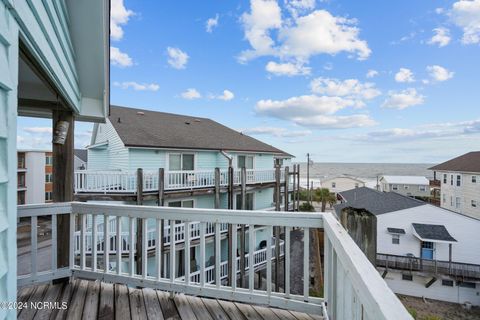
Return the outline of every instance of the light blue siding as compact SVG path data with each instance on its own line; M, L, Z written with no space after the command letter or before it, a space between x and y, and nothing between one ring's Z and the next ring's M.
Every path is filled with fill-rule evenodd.
M107 123L98 125L96 132L96 136L94 144L98 144L107 142L107 152L91 152L94 150L98 150L104 147L96 148L89 148L89 169L94 170L129 170L129 150L125 146L109 120L107 119ZM92 167L91 162L98 164L98 168L95 164ZM106 162L107 163L106 167L102 167Z
M88 170L108 170L110 166L109 155L108 150L106 149L88 149Z
M260 210L270 208L273 206L273 200L274 188L267 188L269 189L264 189L255 191L254 202L255 205L254 209L256 210Z
M135 170L139 168L146 170L157 170L160 168L165 168L166 164L166 152L162 150L141 149L129 148L129 170Z
M218 152L197 152L196 155L197 156L196 163L196 169L200 170L205 169L211 169L216 167L217 165L217 156Z

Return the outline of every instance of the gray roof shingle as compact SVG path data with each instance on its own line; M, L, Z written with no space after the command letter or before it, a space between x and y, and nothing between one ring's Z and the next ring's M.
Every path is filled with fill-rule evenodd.
M80 159L85 162L87 162L88 158L88 153L87 149L74 149L74 155L76 156Z
M347 207L351 207L357 209L364 209L375 215L387 213L424 205L426 205L426 203L422 201L414 199L410 197L404 196L394 192L382 192L366 187L361 187L338 193L344 198L345 202L334 206L337 214L340 214L341 210Z
M279 149L236 131L210 119L197 117L116 106L111 106L110 111L109 119L125 145L129 147L171 148L182 149L218 150L241 151L245 151L277 154L284 156L291 156L291 155Z
M429 168L429 170L446 171L472 172L480 172L480 151L473 151L460 156L450 160Z
M442 241L457 242L457 240L452 237L444 225L424 224L416 223L412 223L416 233L424 240L437 240Z

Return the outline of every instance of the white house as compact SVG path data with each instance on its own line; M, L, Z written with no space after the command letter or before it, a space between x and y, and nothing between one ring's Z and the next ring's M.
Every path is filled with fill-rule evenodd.
M345 213L349 209L366 211L372 214L376 230L376 266L392 290L396 293L459 303L469 302L475 305L480 305L480 240L480 220L431 205L418 200L391 192L381 192L366 188L360 188L341 193L343 203L335 207L338 215Z
M441 192L440 201L441 207L478 218L480 218L480 151L468 153L440 164L430 168L430 170L434 170L436 179L440 179L441 185Z
M426 177L422 176L404 176L382 175L379 180L379 187L380 191L390 192L390 191L398 193L404 195L414 197L430 197L430 192L429 181Z
M17 204L36 204L48 202L52 201L52 184L53 180L52 175L52 167L53 159L51 150L18 150L17 155Z
M332 193L337 193L357 188L366 186L364 180L357 177L345 175L340 175L342 176L330 177L322 180L321 185L322 188L328 188Z

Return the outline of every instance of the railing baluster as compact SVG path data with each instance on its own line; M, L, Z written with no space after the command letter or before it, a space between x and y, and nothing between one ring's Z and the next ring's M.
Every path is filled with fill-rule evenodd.
M116 265L117 263L116 270L117 274L121 274L122 250L121 228L121 217L117 216L116 219Z
M162 242L161 240L163 235L163 231L161 228L161 219L156 219L156 236L155 245L156 269L156 276L157 280L160 280L161 276L161 271L162 267L161 262L162 261L161 257L163 253L163 248L161 248Z
M200 222L200 283L201 287L205 287L205 235L206 223L204 222Z
M97 271L97 215L93 213L92 218L92 254L92 271L95 272Z
M37 275L37 252L38 248L37 235L37 227L38 223L37 216L32 216L31 219L31 231L30 235L31 239L31 273L33 278L35 279Z
M75 240L75 220L76 216L73 212L70 215L70 232L69 259L69 264L70 268L73 268L75 264L75 250L74 246ZM54 253L55 255L58 253Z
M249 227L249 262L248 260L249 268L249 288L250 292L253 292L254 288L254 255L255 247L254 249L255 237L255 231L254 224L250 224Z
M80 266L81 270L85 270L86 260L86 233L86 218L87 218L86 214L83 214L79 217L81 217L80 237L81 242L80 247Z
M170 220L170 282L174 282L176 274L175 269L176 250L175 239L175 220Z
M237 286L237 240L238 242L237 235L237 231L238 225L233 223L232 228L232 233L231 235L232 239L231 244L232 242L231 254L233 258L233 262L231 266L230 265L231 279L232 279L231 284L232 290L235 291Z
M267 282L266 286L267 292L267 296L271 296L272 284L272 261L271 263L272 257L272 243L273 227L268 225L267 230L266 251L267 268L266 272L267 276ZM274 261L277 265L280 261ZM278 290L278 287L274 289ZM279 241L279 239L276 240Z
M51 223L52 233L51 238L52 244L51 259L52 271L55 271L57 268L57 216L58 215L54 214L51 217ZM72 242L70 246L74 246Z
M148 248L147 245L148 245L147 218L143 218L142 220L141 218L143 234L142 235L142 251L141 255L142 259L141 264L142 262L142 277L145 279L147 276L148 269L148 265L147 256L148 258L147 252Z
M185 265L185 273L184 277L186 286L187 285L189 285L190 281L190 272L191 268L190 263L190 225L189 221L184 221L185 228L184 232L185 236L184 245L184 257L185 257L184 261Z
M285 291L285 297L288 298L290 297L290 238L291 228L289 227L285 227L285 271L284 269L285 275L285 285L284 283Z
M304 254L303 273L304 281L303 285L304 301L308 302L309 292L309 251L310 247L309 243L310 233L310 228L305 227L307 228L304 228Z
M132 276L136 273L135 270L135 253L134 251L135 247L134 243L135 235L135 230L134 226L135 218L131 217L129 219L129 258L130 276Z
M215 277L216 287L220 289L221 281L221 265L220 267L221 261L221 252L220 225L217 221L215 224Z
M109 234L110 230L110 225L109 216L105 215L104 216L104 247L103 245L104 253L104 273L108 273L109 269L109 264L110 244Z

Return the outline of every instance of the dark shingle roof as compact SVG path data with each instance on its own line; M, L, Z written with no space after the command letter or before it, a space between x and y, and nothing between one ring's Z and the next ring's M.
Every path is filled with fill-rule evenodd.
M472 172L480 172L480 151L473 151L475 152L470 152L450 160L445 162L429 168L430 170L434 170L443 171L441 170L449 171Z
M78 157L80 159L85 162L87 162L88 158L88 151L85 149L74 149L74 155Z
M401 234L405 234L405 230L401 228L394 228L388 227L387 230L390 233Z
M282 155L290 155L279 149L236 131L210 119L146 110L115 106L111 106L109 119L125 145L131 147L173 148L186 149L219 150L246 151L272 153Z
M364 209L375 215L387 213L424 205L427 203L393 192L382 192L366 187L361 187L338 193L345 199L345 202L334 206L337 214L340 214L341 210L345 208L350 207L357 209Z
M422 224L416 223L412 223L413 226L418 236L425 240L434 240L445 241L456 242L457 240L452 237L444 225Z

